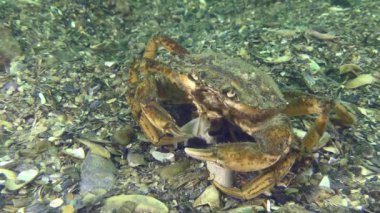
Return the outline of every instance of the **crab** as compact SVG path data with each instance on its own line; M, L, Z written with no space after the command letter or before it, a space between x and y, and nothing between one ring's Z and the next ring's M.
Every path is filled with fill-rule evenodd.
M213 184L221 191L231 196L242 199L251 199L272 188L288 173L297 159L301 159L304 153L311 153L324 132L330 117L330 112L335 111L335 119L344 125L352 125L355 119L346 109L343 105L335 101L319 98L307 94L294 95L290 93L283 94L276 83L269 75L238 58L233 58L221 53L209 51L199 54L191 54L183 47L172 39L162 35L156 35L147 44L142 58L136 61L129 70L129 81L131 88L127 98L134 118L148 139L155 145L159 146L173 144L185 141L193 137L203 138L207 135L218 141L209 148L185 148L186 154L196 159L215 163L223 168L238 172L260 172L257 176L239 188L225 185L214 179ZM297 138L293 132L289 117L310 114L316 114L316 119L303 139ZM194 111L186 111L187 117L181 121L184 125L180 126L179 119L174 116L171 110L164 106L164 101L169 101L180 106L187 104L193 107ZM167 65L156 60L158 48L162 47L175 56L171 58ZM191 132L185 130L190 123L193 128Z

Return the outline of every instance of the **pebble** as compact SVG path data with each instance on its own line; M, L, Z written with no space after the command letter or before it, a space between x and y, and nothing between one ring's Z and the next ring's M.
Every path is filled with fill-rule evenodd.
M138 167L138 166L146 164L146 162L143 156L143 155L136 153L128 153L127 157L128 165L132 167Z
M113 141L120 145L125 146L131 143L133 140L135 136L135 132L133 130L130 126L126 126L116 131L113 136Z

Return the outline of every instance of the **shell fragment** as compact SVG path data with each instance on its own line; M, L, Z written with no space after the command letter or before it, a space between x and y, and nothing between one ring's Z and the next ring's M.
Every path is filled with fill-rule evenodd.
M14 177L13 175L8 177L5 183L6 188L9 190L17 190L21 188L29 183L35 179L39 173L39 170L35 169L28 169L30 170L26 170L19 173L16 178L12 178Z

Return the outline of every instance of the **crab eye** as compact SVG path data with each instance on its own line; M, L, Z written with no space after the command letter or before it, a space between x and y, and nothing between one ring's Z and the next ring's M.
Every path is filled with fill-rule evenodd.
M194 73L191 73L190 76L193 80L198 81L199 80L198 76Z
M229 90L226 94L228 98L234 98L236 95L235 91L231 90Z

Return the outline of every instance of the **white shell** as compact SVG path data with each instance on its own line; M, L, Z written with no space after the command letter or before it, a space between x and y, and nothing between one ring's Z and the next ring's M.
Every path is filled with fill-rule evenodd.
M85 157L85 153L83 148L81 147L79 148L73 149L69 148L64 150L64 153L76 158L80 159L84 159Z
M328 177L329 176L324 176L319 184L320 187L325 187L330 188L330 181Z
M175 155L172 153L164 153L156 151L152 151L150 152L153 157L157 160L161 162L165 162L169 161L170 162L174 162L175 160Z
M50 207L55 208L60 207L64 202L65 201L61 198L57 198L53 200L52 200L49 205Z
M195 207L203 205L209 205L212 210L214 211L219 208L220 208L221 204L220 203L220 192L218 191L214 185L209 185L211 186L207 187L205 191L194 201L193 206Z
M35 169L30 169L21 172L17 175L16 179L7 179L6 183L5 184L6 188L10 190L17 190L21 188L29 183L36 178L39 173L39 170Z

